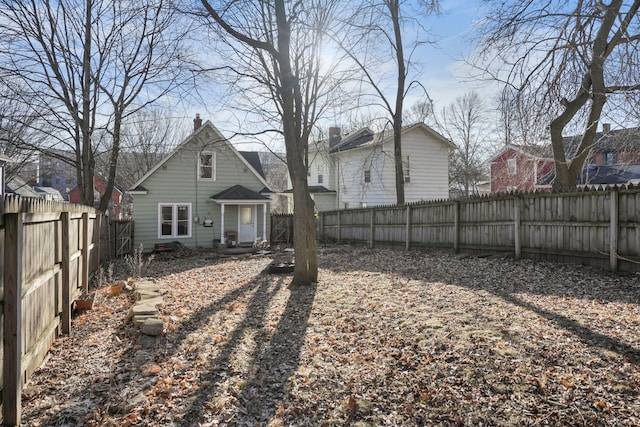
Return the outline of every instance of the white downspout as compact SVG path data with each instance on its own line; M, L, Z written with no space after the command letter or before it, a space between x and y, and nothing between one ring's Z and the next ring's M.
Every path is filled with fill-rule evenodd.
M267 213L267 203L263 203L263 227L262 240L268 241L267 237L266 231L267 217L266 211Z
M225 205L223 202L221 205L221 222L220 220L221 231L220 236L221 234L221 238L220 240L222 245L226 244L224 232L224 223L225 209Z

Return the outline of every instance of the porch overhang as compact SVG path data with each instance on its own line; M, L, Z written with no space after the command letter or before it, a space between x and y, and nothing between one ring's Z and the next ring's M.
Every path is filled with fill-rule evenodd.
M270 198L240 185L235 185L214 195L209 198L211 201L220 205L221 213L220 230L221 244L226 244L225 231L225 225L224 220L225 214L225 206L230 205L254 206L261 205L263 206L263 226L262 235L266 237L266 229L268 205L271 201Z

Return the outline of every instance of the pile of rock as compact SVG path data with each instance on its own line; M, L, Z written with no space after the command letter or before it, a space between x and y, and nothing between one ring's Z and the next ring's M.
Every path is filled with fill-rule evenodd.
M163 301L163 296L166 292L159 288L153 280L147 278L139 279L134 282L134 288L136 300L129 312L128 317L140 331L138 342L143 348L149 348L156 345L157 338L162 336L164 328L163 322L158 315L158 307L162 305Z

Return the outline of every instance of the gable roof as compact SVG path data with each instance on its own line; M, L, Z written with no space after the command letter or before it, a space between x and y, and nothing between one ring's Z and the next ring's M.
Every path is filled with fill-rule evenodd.
M597 165L589 164L583 169L580 178L580 184L625 184L631 182L636 182L640 181L640 164L610 165Z
M367 127L363 128L344 136L339 142L332 144L330 148L330 152L343 151L358 147L364 144L373 140L374 136L374 132Z
M199 135L206 135L207 130L213 132L217 135L219 141L227 145L230 150L237 155L237 156L260 181L265 187L269 187L262 173L256 170L246 157L239 152L221 133L208 119L203 125L193 132L172 151L161 160L151 169L136 182L131 186L131 191L139 192L138 187L144 188L141 184L152 175L185 146L187 145Z
M53 200L58 201L64 201L64 198L60 192L60 191L55 188L51 187L42 186L35 186L34 189L36 192L44 194L44 195L49 197Z
M237 184L222 191L210 197L211 200L216 201L258 200L270 200L269 197L263 195L259 193L249 189L241 185Z
M24 197L29 197L38 198L40 197L39 193L34 190L24 179L17 175L8 179L5 184L6 193L12 193Z
M513 150L519 153L529 157L541 160L550 158L551 145L528 145L508 144L495 155L489 159L489 164L494 162L505 153L510 150Z
M341 141L330 148L330 153L340 152L358 148L363 148L389 142L393 142L394 136L392 131L385 131L376 133L372 132L369 128L365 127L345 136ZM427 125L420 122L402 128L402 135L417 130L421 130L452 149L456 148L455 144Z
M608 132L600 131L595 134L593 143L589 150L597 152L603 152L631 150L640 150L640 128L622 128L624 129L609 130ZM569 159L574 157L577 149L582 140L582 135L576 135L563 138L563 144L566 154ZM552 157L552 151L548 154Z
M640 150L640 127L611 130L607 132L602 131L595 133L593 145L588 149L597 152L602 152L632 150ZM494 161L507 151L509 148L531 157L548 160L553 160L553 150L551 144L537 145L526 145L508 144L502 150L490 159L490 163ZM563 137L563 145L566 157L570 160L574 157L579 146L582 140L582 135L575 135Z
M238 151L245 159L254 169L259 175L265 178L265 176L260 158L258 152L250 151Z

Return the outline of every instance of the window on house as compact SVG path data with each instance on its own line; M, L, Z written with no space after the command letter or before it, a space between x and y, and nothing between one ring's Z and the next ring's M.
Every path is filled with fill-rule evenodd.
M215 153L207 152L209 153L204 152L200 154L199 161L199 179L204 180L216 180L215 169Z
M370 183L371 181L371 171L369 170L365 170L364 173L364 182L366 183Z
M403 163L402 165L404 177L404 182L409 184L410 180L410 167L409 156L407 156L409 155L403 156Z
M166 238L189 237L191 236L191 204L159 204L158 215L158 238Z
M367 207L367 203L365 202L361 202L360 205L361 208L365 208Z
M603 153L603 161L604 165L615 165L617 162L617 156L615 152L607 152Z
M323 176L324 175L320 174L318 176L318 183L321 184L323 183Z
M517 170L517 164L516 159L508 159L507 162L507 167L508 173L509 175L513 175L516 174Z

